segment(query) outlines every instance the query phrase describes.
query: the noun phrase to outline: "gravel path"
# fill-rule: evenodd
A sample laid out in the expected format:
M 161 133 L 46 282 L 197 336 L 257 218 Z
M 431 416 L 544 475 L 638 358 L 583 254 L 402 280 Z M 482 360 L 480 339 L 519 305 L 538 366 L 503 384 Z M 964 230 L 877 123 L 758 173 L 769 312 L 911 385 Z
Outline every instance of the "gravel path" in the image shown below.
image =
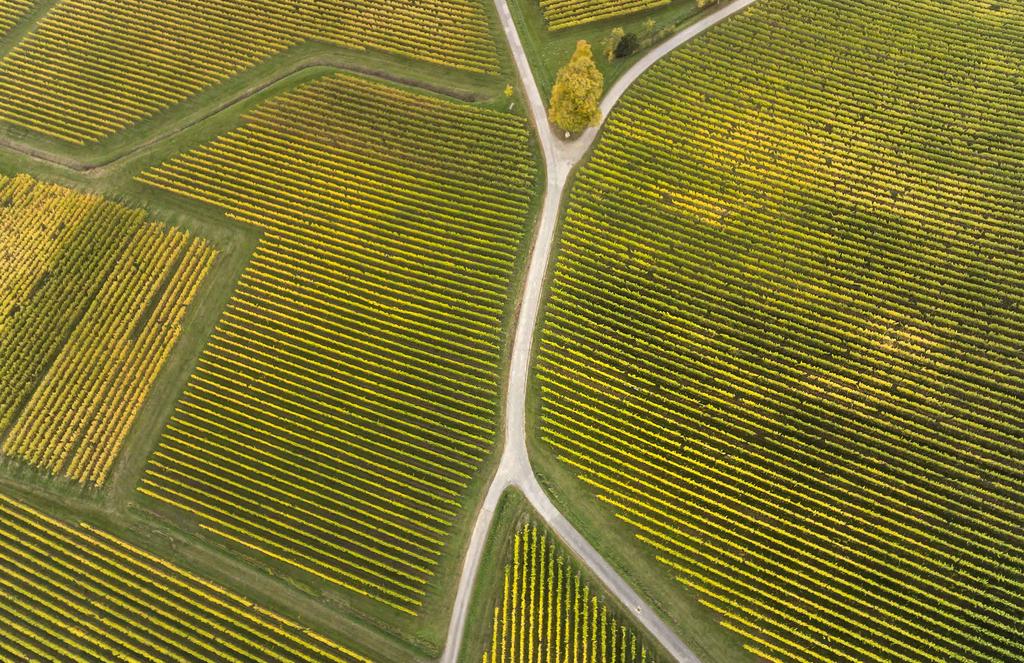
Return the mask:
M 459 583 L 442 663 L 455 663 L 461 648 L 468 610 L 485 543 L 500 496 L 510 485 L 519 488 L 546 524 L 620 603 L 630 609 L 636 621 L 644 627 L 673 658 L 681 663 L 700 663 L 698 658 L 554 506 L 537 481 L 530 464 L 526 443 L 526 399 L 534 336 L 559 213 L 569 174 L 584 159 L 602 126 L 590 128 L 572 142 L 562 141 L 547 120 L 546 107 L 535 81 L 519 36 L 505 0 L 494 0 L 503 29 L 508 40 L 532 121 L 540 140 L 547 173 L 547 186 L 518 312 L 505 397 L 505 432 L 502 456 L 475 522 Z M 700 19 L 647 52 L 607 90 L 601 104 L 602 123 L 631 84 L 659 59 L 721 21 L 751 5 L 756 0 L 735 0 L 710 11 Z

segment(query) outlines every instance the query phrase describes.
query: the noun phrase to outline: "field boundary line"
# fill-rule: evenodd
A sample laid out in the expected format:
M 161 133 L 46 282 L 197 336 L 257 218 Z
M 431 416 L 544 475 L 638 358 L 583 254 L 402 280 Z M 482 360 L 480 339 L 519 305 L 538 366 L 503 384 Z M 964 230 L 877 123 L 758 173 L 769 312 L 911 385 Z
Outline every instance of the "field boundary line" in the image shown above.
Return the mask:
M 115 167 L 189 131 L 214 117 L 248 101 L 269 89 L 293 78 L 299 78 L 308 71 L 323 68 L 329 68 L 417 89 L 426 92 L 446 96 L 456 100 L 470 102 L 477 99 L 477 95 L 467 89 L 447 88 L 410 77 L 404 77 L 387 71 L 344 61 L 344 56 L 337 59 L 319 53 L 302 57 L 274 72 L 273 76 L 260 79 L 229 98 L 203 110 L 199 109 L 196 117 L 187 120 L 134 145 L 113 157 L 97 160 L 82 160 L 72 156 L 59 155 L 6 136 L 0 136 L 0 148 L 41 162 L 101 178 L 106 170 Z M 163 112 L 174 112 L 173 106 Z

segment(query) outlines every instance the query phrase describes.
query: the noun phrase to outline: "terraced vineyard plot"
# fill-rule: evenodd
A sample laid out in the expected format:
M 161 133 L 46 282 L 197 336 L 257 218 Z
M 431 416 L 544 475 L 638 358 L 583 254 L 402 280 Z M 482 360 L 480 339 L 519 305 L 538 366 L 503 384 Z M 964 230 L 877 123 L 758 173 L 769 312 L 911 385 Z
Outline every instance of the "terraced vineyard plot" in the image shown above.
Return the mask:
M 595 21 L 633 14 L 637 12 L 669 4 L 672 0 L 538 0 L 550 30 L 558 30 L 588 23 Z
M 31 6 L 31 0 L 0 0 L 0 38 L 15 25 L 19 18 L 27 12 Z
M 489 649 L 482 654 L 482 663 L 498 663 L 529 660 L 539 663 L 571 661 L 599 661 L 603 663 L 644 662 L 655 660 L 640 637 L 610 609 L 600 589 L 591 585 L 576 567 L 574 560 L 566 555 L 557 540 L 528 522 L 516 534 L 510 558 L 505 566 L 502 595 L 496 598 Z
M 141 181 L 223 207 L 233 218 L 265 228 L 265 234 L 145 474 L 140 491 L 196 515 L 204 530 L 408 613 L 417 614 L 467 485 L 496 437 L 501 330 L 515 257 L 522 240 L 534 177 L 524 119 L 413 93 L 339 74 L 302 87 L 254 111 L 244 125 L 212 143 L 142 174 Z
M 542 340 L 542 437 L 616 515 L 629 524 L 670 576 L 690 587 L 763 657 L 772 660 L 1020 660 L 1024 655 L 1024 417 L 1022 411 L 1024 340 L 1024 133 L 1024 94 L 1014 73 L 1024 69 L 1024 3 L 765 1 L 657 65 L 623 101 L 572 194 Z
M 366 661 L 352 651 L 220 587 L 88 525 L 70 526 L 6 497 L 0 496 L 0 651 L 0 660 L 22 661 L 118 660 L 129 661 Z
M 76 144 L 99 140 L 230 78 L 277 53 L 311 39 L 351 48 L 387 51 L 474 72 L 497 72 L 497 57 L 486 14 L 477 0 L 428 0 L 412 3 L 401 0 L 346 0 L 341 2 L 252 0 L 61 0 L 13 51 L 0 60 L 0 119 Z
M 101 486 L 153 382 L 181 332 L 181 322 L 191 300 L 217 253 L 204 241 L 145 219 L 144 213 L 22 175 L 12 178 L 0 176 L 0 435 L 2 456 L 18 459 L 44 471 L 85 484 Z

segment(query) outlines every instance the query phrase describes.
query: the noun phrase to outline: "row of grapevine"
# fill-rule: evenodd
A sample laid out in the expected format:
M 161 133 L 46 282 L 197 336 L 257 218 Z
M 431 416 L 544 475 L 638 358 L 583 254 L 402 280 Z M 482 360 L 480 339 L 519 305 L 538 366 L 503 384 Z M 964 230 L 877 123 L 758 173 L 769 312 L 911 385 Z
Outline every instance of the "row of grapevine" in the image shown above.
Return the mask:
M 18 46 L 0 60 L 0 119 L 76 144 L 99 140 L 192 96 L 306 40 L 318 40 L 348 48 L 385 51 L 475 72 L 497 72 L 497 57 L 486 13 L 477 1 L 432 0 L 410 3 L 400 0 L 354 0 L 347 2 L 248 0 L 229 2 L 212 0 L 60 0 Z
M 0 494 L 0 630 L 0 659 L 14 661 L 221 661 L 238 663 L 261 661 L 367 661 L 349 649 L 214 584 L 87 524 L 69 525 Z
M 673 0 L 538 0 L 550 30 L 558 30 L 585 24 L 595 21 L 625 16 L 669 4 Z
M 482 663 L 512 663 L 516 661 L 590 663 L 652 662 L 656 660 L 631 626 L 611 609 L 601 591 L 590 584 L 556 540 L 532 523 L 525 523 L 516 533 L 510 557 L 504 568 L 504 581 L 501 595 L 495 599 L 489 645 L 482 655 Z
M 541 341 L 542 432 L 545 442 L 648 547 L 650 558 L 720 614 L 725 625 L 747 637 L 749 649 L 766 660 L 1019 660 L 1024 657 L 1024 423 L 1021 410 L 1024 321 L 1024 134 L 1017 130 L 1024 113 L 1024 92 L 1011 72 L 1024 69 L 1024 3 L 761 0 L 750 9 L 654 67 L 614 112 L 594 156 L 573 188 Z
M 30 8 L 32 4 L 31 0 L 0 0 L 0 37 L 4 36 Z
M 263 228 L 265 233 L 145 472 L 140 492 L 194 514 L 205 531 L 409 614 L 418 613 L 466 489 L 497 433 L 501 331 L 515 258 L 521 244 L 535 177 L 525 122 L 518 117 L 409 92 L 349 75 L 334 75 L 303 86 L 256 109 L 238 129 L 140 175 L 140 181 L 224 208 L 230 217 Z
M 41 470 L 92 486 L 102 486 L 153 382 L 181 332 L 182 317 L 216 254 L 205 241 L 145 220 L 143 213 L 21 175 L 13 178 L 0 177 L 0 344 L 0 451 L 6 458 L 15 458 Z

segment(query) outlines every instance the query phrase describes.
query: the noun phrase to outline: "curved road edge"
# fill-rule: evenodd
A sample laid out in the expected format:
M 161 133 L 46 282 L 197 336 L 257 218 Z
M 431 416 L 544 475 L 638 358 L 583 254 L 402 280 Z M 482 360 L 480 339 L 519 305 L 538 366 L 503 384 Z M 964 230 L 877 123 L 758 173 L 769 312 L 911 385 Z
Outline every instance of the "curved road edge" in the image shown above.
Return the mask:
M 611 111 L 628 88 L 649 68 L 668 53 L 722 21 L 753 4 L 757 0 L 736 0 L 718 7 L 649 51 L 628 69 L 609 89 L 601 103 L 602 116 L 598 125 L 588 129 L 573 142 L 559 139 L 547 119 L 546 109 L 506 0 L 493 0 L 510 48 L 531 118 L 542 148 L 546 171 L 546 188 L 518 311 L 505 396 L 505 437 L 501 459 L 477 516 L 464 560 L 441 663 L 456 663 L 461 650 L 468 613 L 483 552 L 498 501 L 507 487 L 516 486 L 521 490 L 540 517 L 623 606 L 628 608 L 642 627 L 657 640 L 661 647 L 681 663 L 700 663 L 699 659 L 658 615 L 571 524 L 556 508 L 539 484 L 530 464 L 526 443 L 526 398 L 534 335 L 565 187 L 571 173 L 587 154 Z

